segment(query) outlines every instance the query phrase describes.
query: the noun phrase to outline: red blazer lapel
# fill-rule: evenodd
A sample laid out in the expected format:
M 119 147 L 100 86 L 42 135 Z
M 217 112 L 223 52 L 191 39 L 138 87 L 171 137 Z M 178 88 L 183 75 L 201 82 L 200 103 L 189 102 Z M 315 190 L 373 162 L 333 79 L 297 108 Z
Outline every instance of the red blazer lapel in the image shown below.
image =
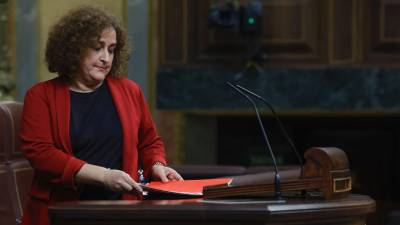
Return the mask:
M 120 119 L 122 129 L 123 137 L 123 170 L 129 174 L 134 178 L 138 177 L 137 176 L 137 152 L 133 150 L 136 149 L 135 148 L 132 135 L 134 134 L 131 117 L 131 113 L 133 113 L 133 108 L 132 104 L 128 95 L 129 90 L 127 90 L 119 80 L 117 80 L 121 78 L 116 78 L 108 77 L 107 80 L 110 91 L 118 114 Z
M 73 154 L 71 144 L 69 128 L 70 130 L 70 102 L 69 87 L 67 82 L 60 80 L 62 79 L 57 79 L 54 86 L 54 101 L 53 103 L 55 108 L 54 112 L 56 112 L 55 116 L 56 116 L 55 120 L 53 121 L 57 123 L 56 132 L 53 133 L 58 135 L 56 137 L 57 139 L 57 143 L 61 144 L 61 149 L 65 149 L 68 153 Z

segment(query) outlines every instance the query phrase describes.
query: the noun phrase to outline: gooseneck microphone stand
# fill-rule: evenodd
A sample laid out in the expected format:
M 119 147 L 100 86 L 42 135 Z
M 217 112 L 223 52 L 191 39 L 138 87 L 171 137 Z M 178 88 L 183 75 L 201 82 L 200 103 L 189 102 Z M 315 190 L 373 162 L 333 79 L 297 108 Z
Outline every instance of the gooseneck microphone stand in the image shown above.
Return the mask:
M 257 105 L 255 103 L 252 98 L 251 98 L 246 94 L 238 88 L 229 82 L 227 82 L 228 85 L 235 90 L 240 94 L 246 98 L 252 105 L 257 117 L 258 121 L 259 124 L 262 131 L 263 136 L 266 143 L 267 148 L 270 154 L 272 159 L 275 172 L 275 180 L 274 178 L 275 184 L 274 182 L 275 188 L 275 195 L 277 199 L 282 199 L 281 187 L 280 182 L 280 177 L 274 153 L 273 152 L 268 138 L 262 122 L 261 118 L 259 114 Z
M 289 136 L 286 130 L 277 114 L 272 106 L 266 99 L 247 89 L 239 85 L 235 84 L 234 86 L 247 93 L 257 98 L 265 103 L 271 111 L 281 130 L 292 149 L 295 153 L 298 159 L 300 165 L 301 173 L 299 174 L 303 174 L 303 170 L 304 164 L 301 156 L 298 150 L 295 146 L 293 142 Z

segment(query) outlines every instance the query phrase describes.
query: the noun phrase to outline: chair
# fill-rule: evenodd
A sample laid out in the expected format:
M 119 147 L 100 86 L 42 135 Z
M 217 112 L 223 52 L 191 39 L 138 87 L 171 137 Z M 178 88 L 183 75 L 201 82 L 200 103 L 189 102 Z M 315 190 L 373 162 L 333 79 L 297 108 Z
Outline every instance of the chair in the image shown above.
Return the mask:
M 18 159 L 24 158 L 22 154 L 19 150 L 20 146 L 20 140 L 19 136 L 21 115 L 22 115 L 22 110 L 23 106 L 22 103 L 13 101 L 9 101 L 5 102 L 0 102 L 0 162 L 3 162 L 7 160 Z
M 8 173 L 6 167 L 4 163 L 0 163 L 0 187 L 2 187 L 3 193 L 0 194 L 0 224 L 5 225 L 15 225 L 17 216 L 16 215 L 12 198 L 10 194 L 8 194 L 9 192 L 9 178 Z
M 19 224 L 21 221 L 22 214 L 28 198 L 28 193 L 30 188 L 33 175 L 33 171 L 28 161 L 23 156 L 19 150 L 20 146 L 20 140 L 19 136 L 21 115 L 22 115 L 22 103 L 10 101 L 6 102 L 0 102 L 0 186 L 4 192 L 0 196 L 0 225 L 12 225 Z
M 15 214 L 15 220 L 18 225 L 21 222 L 23 211 L 29 198 L 28 193 L 29 193 L 32 180 L 33 176 L 33 170 L 28 161 L 24 159 L 16 159 L 18 160 L 13 160 L 5 162 L 6 169 L 8 174 L 8 187 L 10 195 L 12 201 Z

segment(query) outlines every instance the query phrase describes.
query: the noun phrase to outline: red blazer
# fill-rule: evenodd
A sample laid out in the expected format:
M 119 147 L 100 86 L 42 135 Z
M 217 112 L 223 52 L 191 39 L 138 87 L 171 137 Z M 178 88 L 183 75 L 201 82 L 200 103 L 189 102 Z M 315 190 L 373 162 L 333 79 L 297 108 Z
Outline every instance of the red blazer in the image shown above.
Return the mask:
M 77 187 L 74 181 L 74 176 L 86 162 L 74 157 L 71 147 L 69 131 L 70 121 L 70 98 L 68 85 L 62 78 L 56 78 L 51 80 L 39 83 L 32 87 L 26 94 L 24 104 L 21 128 L 22 150 L 34 169 L 34 176 L 30 193 L 30 199 L 24 212 L 22 225 L 48 225 L 48 203 L 77 199 Z M 117 111 L 120 119 L 123 132 L 123 170 L 129 174 L 133 179 L 138 180 L 138 163 L 142 164 L 145 177 L 150 176 L 152 165 L 156 162 L 166 163 L 164 147 L 162 140 L 157 134 L 146 102 L 138 85 L 125 78 L 107 77 L 107 81 Z M 122 199 L 136 199 L 138 197 L 124 194 Z

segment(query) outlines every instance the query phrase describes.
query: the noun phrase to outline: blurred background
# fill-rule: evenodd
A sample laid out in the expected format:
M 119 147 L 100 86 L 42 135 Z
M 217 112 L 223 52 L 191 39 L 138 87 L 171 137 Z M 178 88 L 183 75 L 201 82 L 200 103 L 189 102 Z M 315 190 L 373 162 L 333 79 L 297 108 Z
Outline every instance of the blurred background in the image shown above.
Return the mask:
M 160 133 L 166 144 L 169 163 L 177 165 L 185 164 L 198 165 L 236 165 L 250 167 L 271 165 L 271 158 L 268 154 L 252 106 L 245 99 L 227 85 L 227 81 L 243 86 L 267 99 L 279 115 L 301 155 L 308 148 L 314 146 L 335 146 L 345 151 L 349 159 L 353 182 L 353 193 L 368 194 L 377 201 L 377 212 L 370 216 L 368 224 L 385 224 L 389 217 L 400 208 L 400 66 L 400 0 L 154 0 L 0 0 L 0 101 L 23 101 L 26 90 L 34 83 L 56 77 L 47 71 L 44 59 L 44 51 L 48 30 L 56 20 L 70 9 L 83 4 L 100 6 L 119 17 L 127 29 L 134 47 L 128 67 L 128 77 L 140 84 L 148 100 Z M 267 106 L 257 101 L 279 166 L 298 164 L 296 158 Z

